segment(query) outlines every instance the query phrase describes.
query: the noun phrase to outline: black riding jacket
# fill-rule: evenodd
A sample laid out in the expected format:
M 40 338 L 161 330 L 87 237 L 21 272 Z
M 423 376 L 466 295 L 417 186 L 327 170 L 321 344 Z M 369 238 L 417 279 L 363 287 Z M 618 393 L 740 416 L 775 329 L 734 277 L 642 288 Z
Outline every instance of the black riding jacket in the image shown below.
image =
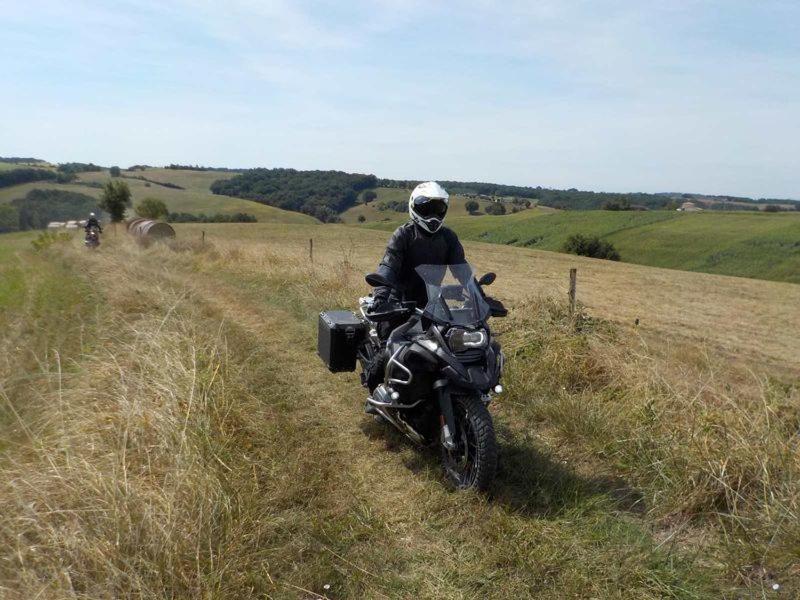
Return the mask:
M 433 234 L 424 231 L 410 220 L 396 230 L 389 241 L 385 254 L 376 272 L 392 282 L 399 293 L 400 299 L 417 302 L 418 306 L 425 307 L 427 295 L 424 283 L 415 270 L 420 265 L 438 265 L 461 264 L 466 262 L 463 247 L 455 233 L 450 228 L 442 227 Z M 392 292 L 392 287 L 377 287 L 374 292 L 375 300 L 388 300 Z
M 90 217 L 86 222 L 84 228 L 87 232 L 91 229 L 89 228 L 96 227 L 102 233 L 102 229 L 97 218 L 93 217 Z

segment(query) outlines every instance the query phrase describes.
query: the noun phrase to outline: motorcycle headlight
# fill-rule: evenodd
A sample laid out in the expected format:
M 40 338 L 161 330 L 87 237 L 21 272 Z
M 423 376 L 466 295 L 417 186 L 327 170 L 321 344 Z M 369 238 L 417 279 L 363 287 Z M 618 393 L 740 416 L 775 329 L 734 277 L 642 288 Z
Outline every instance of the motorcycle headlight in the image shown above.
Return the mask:
M 482 348 L 486 346 L 488 342 L 488 336 L 486 331 L 482 329 L 471 331 L 463 329 L 451 329 L 448 335 L 448 344 L 453 352 L 457 352 L 473 348 Z

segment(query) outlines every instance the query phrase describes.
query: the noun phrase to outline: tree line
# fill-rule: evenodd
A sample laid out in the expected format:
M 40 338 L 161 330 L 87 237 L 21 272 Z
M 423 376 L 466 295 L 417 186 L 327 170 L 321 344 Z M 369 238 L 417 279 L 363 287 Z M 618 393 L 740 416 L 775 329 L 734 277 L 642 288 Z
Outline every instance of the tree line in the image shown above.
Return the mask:
M 102 171 L 102 167 L 101 167 L 92 163 L 68 162 L 70 163 L 62 163 L 58 165 L 57 170 L 62 173 L 71 174 L 75 174 L 85 172 L 97 172 Z
M 13 186 L 38 181 L 52 181 L 60 183 L 71 181 L 74 175 L 64 173 L 60 173 L 46 169 L 32 168 L 21 168 L 4 171 L 0 171 L 0 188 Z
M 44 160 L 31 157 L 0 157 L 0 162 L 8 163 L 13 164 L 47 164 Z
M 87 218 L 90 212 L 99 212 L 97 200 L 84 194 L 60 190 L 49 190 L 35 189 L 28 192 L 24 197 L 15 199 L 8 204 L 0 205 L 0 233 L 46 228 L 49 222 L 54 221 L 81 220 Z
M 293 169 L 275 168 L 277 169 L 251 169 L 230 179 L 218 180 L 211 185 L 211 191 L 216 194 L 233 196 L 252 200 L 280 208 L 300 212 L 314 216 L 324 222 L 339 222 L 339 214 L 354 205 L 362 191 L 376 187 L 377 179 L 374 175 L 352 174 L 339 171 L 300 171 Z
M 225 214 L 219 213 L 212 215 L 207 215 L 203 213 L 196 214 L 184 213 L 174 213 L 168 213 L 166 219 L 168 222 L 181 223 L 253 223 L 257 222 L 257 218 L 253 214 L 243 213 Z

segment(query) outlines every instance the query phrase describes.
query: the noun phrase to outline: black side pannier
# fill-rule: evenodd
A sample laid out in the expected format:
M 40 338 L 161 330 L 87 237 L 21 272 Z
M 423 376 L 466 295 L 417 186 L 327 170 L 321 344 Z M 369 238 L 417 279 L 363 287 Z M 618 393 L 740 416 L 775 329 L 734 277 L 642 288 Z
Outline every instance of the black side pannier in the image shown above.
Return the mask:
M 331 372 L 337 372 L 354 371 L 356 366 L 356 355 L 358 347 L 365 337 L 367 332 L 367 324 L 360 318 L 350 311 L 327 311 L 320 313 L 318 333 L 318 354 Z

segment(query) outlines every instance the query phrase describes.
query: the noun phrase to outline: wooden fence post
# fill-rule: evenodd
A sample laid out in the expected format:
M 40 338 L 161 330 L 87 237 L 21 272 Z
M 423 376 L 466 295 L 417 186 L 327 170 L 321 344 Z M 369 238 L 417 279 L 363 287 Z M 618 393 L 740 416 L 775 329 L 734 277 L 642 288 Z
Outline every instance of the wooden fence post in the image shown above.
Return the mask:
M 205 240 L 205 232 L 203 229 L 201 232 L 201 242 L 204 246 Z
M 313 263 L 313 238 L 309 238 L 309 254 L 310 262 Z
M 570 315 L 574 317 L 576 306 L 576 294 L 577 272 L 577 268 L 571 268 L 570 271 L 569 298 L 569 305 Z

